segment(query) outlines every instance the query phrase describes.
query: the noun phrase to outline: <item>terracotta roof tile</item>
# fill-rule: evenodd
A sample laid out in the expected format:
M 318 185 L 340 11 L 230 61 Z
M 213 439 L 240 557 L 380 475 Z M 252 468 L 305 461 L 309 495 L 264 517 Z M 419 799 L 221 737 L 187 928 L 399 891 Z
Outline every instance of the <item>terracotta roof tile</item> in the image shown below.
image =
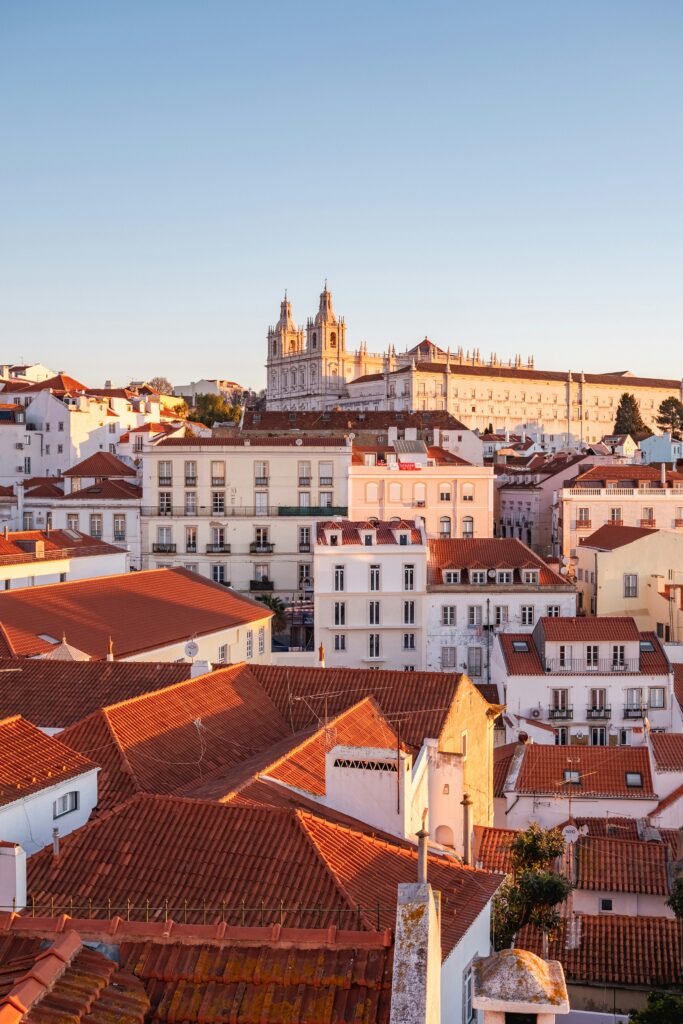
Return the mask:
M 99 501 L 111 500 L 134 500 L 141 501 L 143 492 L 142 487 L 132 483 L 127 480 L 110 478 L 102 480 L 73 492 L 63 495 L 64 500 L 78 502 L 95 496 Z
M 539 620 L 540 626 L 547 641 L 592 642 L 607 641 L 624 642 L 641 640 L 635 620 L 629 616 L 611 616 L 589 617 L 572 617 L 544 617 Z
M 321 436 L 323 437 L 307 436 L 303 438 L 284 435 L 273 437 L 261 435 L 246 436 L 236 430 L 234 435 L 221 434 L 199 437 L 169 437 L 164 439 L 159 443 L 159 447 L 186 447 L 190 448 L 203 447 L 292 447 L 339 448 L 346 449 L 348 445 L 344 437 Z
M 657 465 L 619 464 L 604 464 L 606 465 L 593 466 L 576 476 L 575 485 L 580 486 L 587 483 L 601 482 L 628 487 L 636 485 L 638 481 L 651 481 L 658 482 L 661 478 L 661 467 Z M 668 483 L 683 481 L 683 473 L 666 470 L 666 478 Z
M 430 584 L 442 584 L 442 569 L 447 568 L 466 570 L 483 567 L 489 569 L 503 568 L 515 570 L 513 578 L 515 584 L 522 584 L 521 569 L 538 569 L 540 585 L 572 590 L 572 584 L 565 578 L 551 570 L 547 563 L 519 540 L 502 538 L 468 538 L 464 539 L 429 539 L 429 563 L 428 574 Z
M 486 870 L 499 873 L 506 874 L 511 870 L 510 855 L 510 846 L 515 836 L 519 834 L 517 830 L 479 826 L 474 826 L 474 857 L 477 865 Z
M 55 738 L 46 735 L 29 722 L 19 716 L 14 716 L 0 721 L 0 805 L 7 805 L 43 789 L 96 769 L 96 765 L 92 761 L 71 749 Z
M 626 526 L 616 526 L 607 524 L 600 527 L 590 535 L 580 540 L 580 546 L 595 548 L 608 551 L 620 548 L 659 531 L 655 529 Z
M 396 522 L 379 522 L 374 524 L 366 521 L 331 520 L 326 522 L 318 522 L 316 538 L 319 545 L 327 546 L 326 530 L 341 530 L 342 536 L 342 546 L 349 545 L 361 545 L 363 542 L 361 534 L 364 531 L 375 531 L 377 545 L 398 545 L 394 530 L 410 530 L 410 544 L 415 545 L 423 545 L 420 530 L 416 528 L 414 520 L 403 520 Z
M 503 797 L 505 791 L 504 787 L 511 767 L 513 758 L 519 746 L 518 742 L 514 742 L 495 747 L 493 757 L 493 781 L 494 797 Z
M 572 798 L 593 797 L 640 799 L 655 798 L 647 749 L 643 747 L 571 747 L 572 770 L 580 772 L 579 784 L 566 782 L 564 774 L 567 769 L 567 748 L 542 744 L 528 744 L 522 747 L 522 761 L 513 792 L 523 794 L 567 794 L 570 784 Z M 638 786 L 627 786 L 626 773 L 638 773 L 643 783 Z
M 32 653 L 46 649 L 45 643 L 37 639 L 40 633 L 60 638 L 64 634 L 73 646 L 97 659 L 105 659 L 111 636 L 116 657 L 126 657 L 179 642 L 193 635 L 199 636 L 268 618 L 271 614 L 266 607 L 188 570 L 176 568 L 153 570 L 73 581 L 0 593 L 0 619 L 14 642 L 14 629 L 22 635 L 22 649 L 16 653 Z M 33 648 L 28 638 L 36 638 Z
M 80 478 L 99 477 L 137 477 L 136 470 L 125 463 L 115 455 L 109 452 L 102 451 L 93 454 L 65 471 L 63 476 Z
M 532 635 L 526 634 L 500 633 L 497 638 L 507 667 L 508 675 L 545 675 L 542 660 Z
M 190 677 L 192 666 L 188 663 L 81 661 L 77 663 L 54 660 L 0 657 L 0 717 L 19 714 L 40 727 L 62 729 L 77 722 L 101 707 L 169 686 Z
M 580 837 L 573 848 L 574 856 L 575 886 L 581 890 L 605 891 L 669 896 L 668 872 L 668 847 L 665 843 L 646 842 L 621 838 L 615 839 L 588 835 Z
M 6 537 L 0 533 L 0 564 L 7 565 L 40 562 L 73 557 L 104 555 L 122 551 L 121 549 L 85 534 L 74 531 L 57 530 L 43 531 L 36 530 L 10 532 Z M 43 556 L 37 554 L 35 548 L 36 543 L 42 546 Z
M 651 732 L 649 737 L 652 749 L 656 772 L 683 772 L 683 733 L 659 733 Z
M 85 393 L 87 390 L 86 386 L 67 374 L 59 373 L 54 376 L 39 382 L 28 382 L 24 385 L 18 388 L 12 388 L 12 390 L 31 391 L 36 391 L 51 390 L 60 393 L 70 393 L 81 392 Z M 11 390 L 6 387 L 5 390 Z
M 244 431 L 274 431 L 293 430 L 306 431 L 325 430 L 352 431 L 356 432 L 386 430 L 392 426 L 426 428 L 446 430 L 469 430 L 462 423 L 446 411 L 434 410 L 421 412 L 379 410 L 357 411 L 353 410 L 301 411 L 284 412 L 246 408 L 244 415 Z

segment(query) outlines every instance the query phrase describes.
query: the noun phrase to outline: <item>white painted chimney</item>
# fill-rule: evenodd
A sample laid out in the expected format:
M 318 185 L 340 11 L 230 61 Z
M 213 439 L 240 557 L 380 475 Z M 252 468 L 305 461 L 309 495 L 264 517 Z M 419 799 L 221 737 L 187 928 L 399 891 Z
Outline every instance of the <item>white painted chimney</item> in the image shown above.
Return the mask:
M 27 892 L 26 875 L 26 854 L 20 844 L 0 841 L 0 910 L 4 911 L 21 910 L 25 908 Z
M 191 673 L 190 677 L 193 678 L 207 674 L 212 671 L 212 664 L 206 660 L 196 660 L 192 662 L 191 669 Z

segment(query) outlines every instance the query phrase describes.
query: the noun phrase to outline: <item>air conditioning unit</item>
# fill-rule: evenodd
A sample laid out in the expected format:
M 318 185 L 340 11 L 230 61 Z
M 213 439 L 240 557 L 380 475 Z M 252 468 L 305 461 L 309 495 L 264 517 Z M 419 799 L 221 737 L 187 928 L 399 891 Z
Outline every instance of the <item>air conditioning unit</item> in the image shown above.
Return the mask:
M 15 472 L 19 473 L 23 473 L 24 471 L 24 467 L 22 466 L 17 466 L 15 470 Z
M 541 717 L 541 710 L 537 708 L 536 708 L 531 711 L 531 716 L 532 718 L 537 719 Z
M 23 450 L 24 446 L 25 445 L 21 442 L 17 442 L 16 444 L 15 442 L 15 448 L 18 450 Z
M 418 507 L 425 507 L 425 503 L 426 504 L 424 500 L 419 500 L 415 502 L 415 506 Z

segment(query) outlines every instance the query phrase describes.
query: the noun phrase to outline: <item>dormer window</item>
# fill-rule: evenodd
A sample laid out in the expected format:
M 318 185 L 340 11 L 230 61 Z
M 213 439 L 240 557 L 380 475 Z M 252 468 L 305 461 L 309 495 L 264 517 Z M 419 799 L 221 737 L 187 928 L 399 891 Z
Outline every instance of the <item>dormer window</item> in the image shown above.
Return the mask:
M 497 580 L 498 584 L 511 584 L 513 581 L 513 574 L 512 570 L 498 570 L 497 575 Z
M 538 585 L 539 581 L 539 570 L 524 570 L 523 575 L 523 583 L 533 585 Z
M 515 653 L 529 653 L 529 645 L 527 641 L 518 641 L 512 641 L 512 648 Z
M 577 770 L 564 770 L 563 775 L 564 782 L 569 784 L 576 785 L 580 785 L 580 772 Z
M 478 585 L 482 585 L 486 583 L 486 570 L 470 570 L 470 583 Z
M 373 542 L 373 533 L 367 533 L 363 535 L 363 542 L 365 546 L 372 546 Z
M 400 533 L 398 536 L 398 542 L 400 546 L 408 546 L 409 541 L 409 537 L 407 533 Z
M 654 653 L 655 648 L 653 642 L 648 640 L 640 641 L 640 653 Z
M 642 787 L 643 783 L 642 773 L 638 772 L 626 772 L 625 775 L 626 786 L 629 788 L 637 788 Z
M 443 575 L 443 579 L 445 584 L 451 585 L 455 585 L 460 583 L 460 570 L 444 570 Z
M 329 542 L 331 546 L 339 546 L 341 539 L 340 534 L 335 532 L 329 534 Z

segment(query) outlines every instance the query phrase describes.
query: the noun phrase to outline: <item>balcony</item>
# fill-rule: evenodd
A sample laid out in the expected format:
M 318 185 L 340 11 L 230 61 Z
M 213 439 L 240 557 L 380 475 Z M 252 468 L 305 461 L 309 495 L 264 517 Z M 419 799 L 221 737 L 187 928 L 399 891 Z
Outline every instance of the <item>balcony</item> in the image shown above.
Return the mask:
M 211 485 L 215 487 L 219 487 L 224 488 L 225 486 L 225 477 L 211 477 Z
M 185 487 L 197 487 L 197 477 L 189 477 L 185 476 Z
M 311 553 L 311 546 L 310 542 L 300 542 L 298 546 L 298 553 Z
M 298 485 L 301 487 L 309 487 L 311 483 L 311 476 L 302 476 L 298 478 Z
M 158 486 L 172 486 L 172 476 L 158 476 Z
M 275 544 L 271 542 L 252 542 L 250 545 L 250 553 L 255 554 L 272 554 L 274 550 Z
M 114 542 L 124 542 L 126 539 L 126 534 L 124 533 L 114 533 Z
M 163 553 L 168 554 L 176 552 L 176 547 L 177 547 L 175 543 L 152 543 L 152 551 L 155 553 Z
M 643 707 L 625 706 L 623 710 L 623 718 L 627 720 L 638 720 L 644 718 L 646 709 Z
M 639 658 L 627 659 L 616 661 L 610 658 L 590 660 L 582 659 L 566 659 L 547 659 L 545 668 L 547 673 L 568 674 L 587 674 L 638 673 L 640 669 Z
M 588 529 L 592 528 L 591 520 L 576 520 L 576 530 Z
M 321 476 L 319 479 L 319 485 L 324 487 L 333 485 L 333 477 Z
M 156 510 L 151 513 L 154 515 L 168 517 L 173 514 L 173 510 L 171 506 L 159 506 Z
M 254 480 L 255 486 L 260 487 L 267 487 L 269 482 L 269 476 L 256 476 Z
M 206 544 L 206 554 L 212 554 L 225 553 L 227 554 L 231 553 L 231 545 L 228 543 L 221 543 L 217 544 Z
M 674 518 L 674 526 L 675 528 L 679 528 L 683 527 L 683 518 L 679 519 L 680 518 L 676 518 L 675 520 Z
M 586 716 L 587 720 L 609 720 L 611 717 L 611 708 L 607 706 L 603 706 L 601 707 L 588 707 L 586 710 Z
M 640 528 L 649 528 L 656 529 L 656 520 L 653 518 L 649 519 L 640 519 Z
M 565 708 L 550 707 L 548 710 L 548 716 L 550 720 L 573 720 L 573 707 L 563 707 Z
M 250 592 L 262 592 L 271 591 L 274 589 L 274 585 L 272 581 L 267 579 L 260 580 L 250 580 Z
M 622 527 L 624 524 L 623 518 L 610 518 L 605 521 L 605 525 Z
M 142 506 L 141 515 L 148 517 L 159 517 L 157 516 L 196 518 L 200 517 L 233 518 L 273 517 L 279 514 L 278 506 L 261 505 L 257 506 L 246 506 L 240 505 L 215 507 L 211 504 L 191 507 L 165 505 L 161 506 Z
M 196 544 L 194 545 L 187 545 L 185 549 L 185 553 L 190 554 L 197 554 L 198 549 L 197 548 Z
M 277 513 L 280 516 L 313 516 L 321 518 L 330 518 L 338 516 L 346 518 L 348 515 L 348 506 L 278 506 Z

